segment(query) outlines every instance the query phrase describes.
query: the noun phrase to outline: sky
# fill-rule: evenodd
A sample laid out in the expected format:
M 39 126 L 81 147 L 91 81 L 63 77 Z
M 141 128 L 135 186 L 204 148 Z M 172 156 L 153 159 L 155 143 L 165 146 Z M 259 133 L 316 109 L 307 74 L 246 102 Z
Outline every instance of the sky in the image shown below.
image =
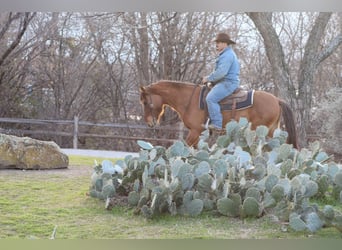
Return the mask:
M 178 11 L 182 12 L 189 11 L 227 11 L 231 12 L 262 11 L 329 11 L 338 12 L 342 11 L 342 0 L 287 0 L 283 1 L 267 0 L 185 0 L 134 0 L 57 0 L 6 0 L 2 0 L 1 5 L 1 11 L 104 11 L 108 12 L 125 11 Z

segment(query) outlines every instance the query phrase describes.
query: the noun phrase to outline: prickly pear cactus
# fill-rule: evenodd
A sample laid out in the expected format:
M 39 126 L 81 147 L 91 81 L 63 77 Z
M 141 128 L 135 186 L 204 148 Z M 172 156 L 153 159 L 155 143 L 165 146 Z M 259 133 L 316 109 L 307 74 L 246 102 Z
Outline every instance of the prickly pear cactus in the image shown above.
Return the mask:
M 114 166 L 112 163 L 107 160 L 104 160 L 99 166 L 96 161 L 94 171 L 91 177 L 91 184 L 89 192 L 90 196 L 104 200 L 108 198 L 113 198 L 116 193 L 116 188 L 118 185 L 118 181 L 117 176 L 120 176 L 122 172 L 122 169 L 117 165 Z M 115 177 L 113 176 L 116 175 Z
M 161 213 L 168 213 L 172 215 L 196 216 L 205 211 L 211 210 L 216 211 L 223 216 L 234 217 L 259 217 L 265 214 L 272 214 L 281 221 L 286 221 L 292 230 L 314 232 L 325 226 L 336 227 L 339 231 L 342 227 L 342 215 L 331 206 L 327 205 L 321 210 L 310 200 L 315 199 L 328 199 L 333 200 L 337 203 L 342 203 L 342 166 L 330 160 L 328 155 L 320 149 L 319 141 L 312 143 L 309 147 L 298 150 L 291 145 L 286 143 L 287 132 L 278 129 L 274 130 L 273 138 L 268 138 L 268 127 L 260 126 L 251 131 L 251 125 L 244 117 L 237 121 L 232 121 L 225 126 L 226 134 L 219 136 L 214 144 L 209 146 L 208 140 L 210 136 L 207 130 L 202 133 L 196 149 L 189 147 L 181 141 L 177 141 L 168 148 L 153 145 L 148 142 L 141 140 L 137 142 L 141 149 L 138 157 L 128 156 L 114 164 L 106 160 L 100 164 L 96 163 L 91 177 L 90 196 L 101 199 L 115 199 L 117 195 L 127 196 L 129 206 L 135 208 L 135 213 L 150 219 Z
M 236 196 L 232 198 L 222 198 L 218 200 L 217 201 L 217 208 L 220 214 L 231 217 L 236 217 L 240 216 L 241 212 L 241 199 L 240 195 L 239 198 Z

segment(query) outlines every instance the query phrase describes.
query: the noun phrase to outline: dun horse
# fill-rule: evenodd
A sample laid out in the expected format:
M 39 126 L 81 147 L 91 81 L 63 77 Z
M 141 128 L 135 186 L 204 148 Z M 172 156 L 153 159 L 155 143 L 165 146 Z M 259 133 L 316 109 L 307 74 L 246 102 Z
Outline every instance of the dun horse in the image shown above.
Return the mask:
M 200 86 L 195 84 L 182 82 L 168 81 L 160 81 L 144 87 L 140 87 L 140 100 L 144 110 L 144 121 L 151 127 L 157 125 L 164 112 L 165 106 L 169 106 L 178 113 L 184 124 L 190 130 L 185 141 L 190 146 L 196 146 L 199 140 L 199 136 L 204 129 L 202 125 L 206 122 L 207 112 L 199 107 Z M 260 125 L 264 125 L 269 128 L 269 132 L 268 136 L 273 136 L 274 130 L 280 126 L 280 120 L 282 115 L 285 124 L 285 128 L 288 133 L 288 142 L 298 149 L 296 131 L 293 114 L 288 104 L 271 94 L 263 91 L 255 91 L 254 96 L 254 102 L 251 107 L 241 110 L 234 111 L 234 119 L 239 120 L 240 117 L 245 117 L 251 122 L 253 130 Z M 228 123 L 232 118 L 232 111 L 223 111 L 223 124 Z

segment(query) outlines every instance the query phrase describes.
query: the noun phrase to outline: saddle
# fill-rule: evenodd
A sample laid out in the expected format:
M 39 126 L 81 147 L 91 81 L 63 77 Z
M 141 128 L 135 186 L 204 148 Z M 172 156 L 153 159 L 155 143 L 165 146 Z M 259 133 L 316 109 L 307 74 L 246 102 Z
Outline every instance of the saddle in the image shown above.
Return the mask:
M 253 105 L 254 91 L 255 90 L 245 90 L 239 87 L 232 93 L 232 94 L 224 98 L 224 99 L 219 102 L 221 109 L 221 111 L 232 111 L 232 117 L 234 120 L 235 112 L 236 110 L 240 110 L 248 108 L 252 106 Z M 199 98 L 199 103 L 200 109 L 205 110 L 207 110 L 207 104 L 205 99 L 210 90 L 210 88 L 205 85 L 201 87 L 201 90 Z

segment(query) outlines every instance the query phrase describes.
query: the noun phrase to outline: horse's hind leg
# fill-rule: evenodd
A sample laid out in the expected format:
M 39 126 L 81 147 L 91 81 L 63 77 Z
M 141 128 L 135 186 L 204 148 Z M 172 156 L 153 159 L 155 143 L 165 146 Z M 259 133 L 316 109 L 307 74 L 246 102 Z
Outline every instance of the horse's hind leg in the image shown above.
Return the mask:
M 274 131 L 278 128 L 280 128 L 280 122 L 281 114 L 280 112 L 278 118 L 274 121 L 273 122 L 269 127 L 269 130 L 268 135 L 271 139 L 273 137 Z

